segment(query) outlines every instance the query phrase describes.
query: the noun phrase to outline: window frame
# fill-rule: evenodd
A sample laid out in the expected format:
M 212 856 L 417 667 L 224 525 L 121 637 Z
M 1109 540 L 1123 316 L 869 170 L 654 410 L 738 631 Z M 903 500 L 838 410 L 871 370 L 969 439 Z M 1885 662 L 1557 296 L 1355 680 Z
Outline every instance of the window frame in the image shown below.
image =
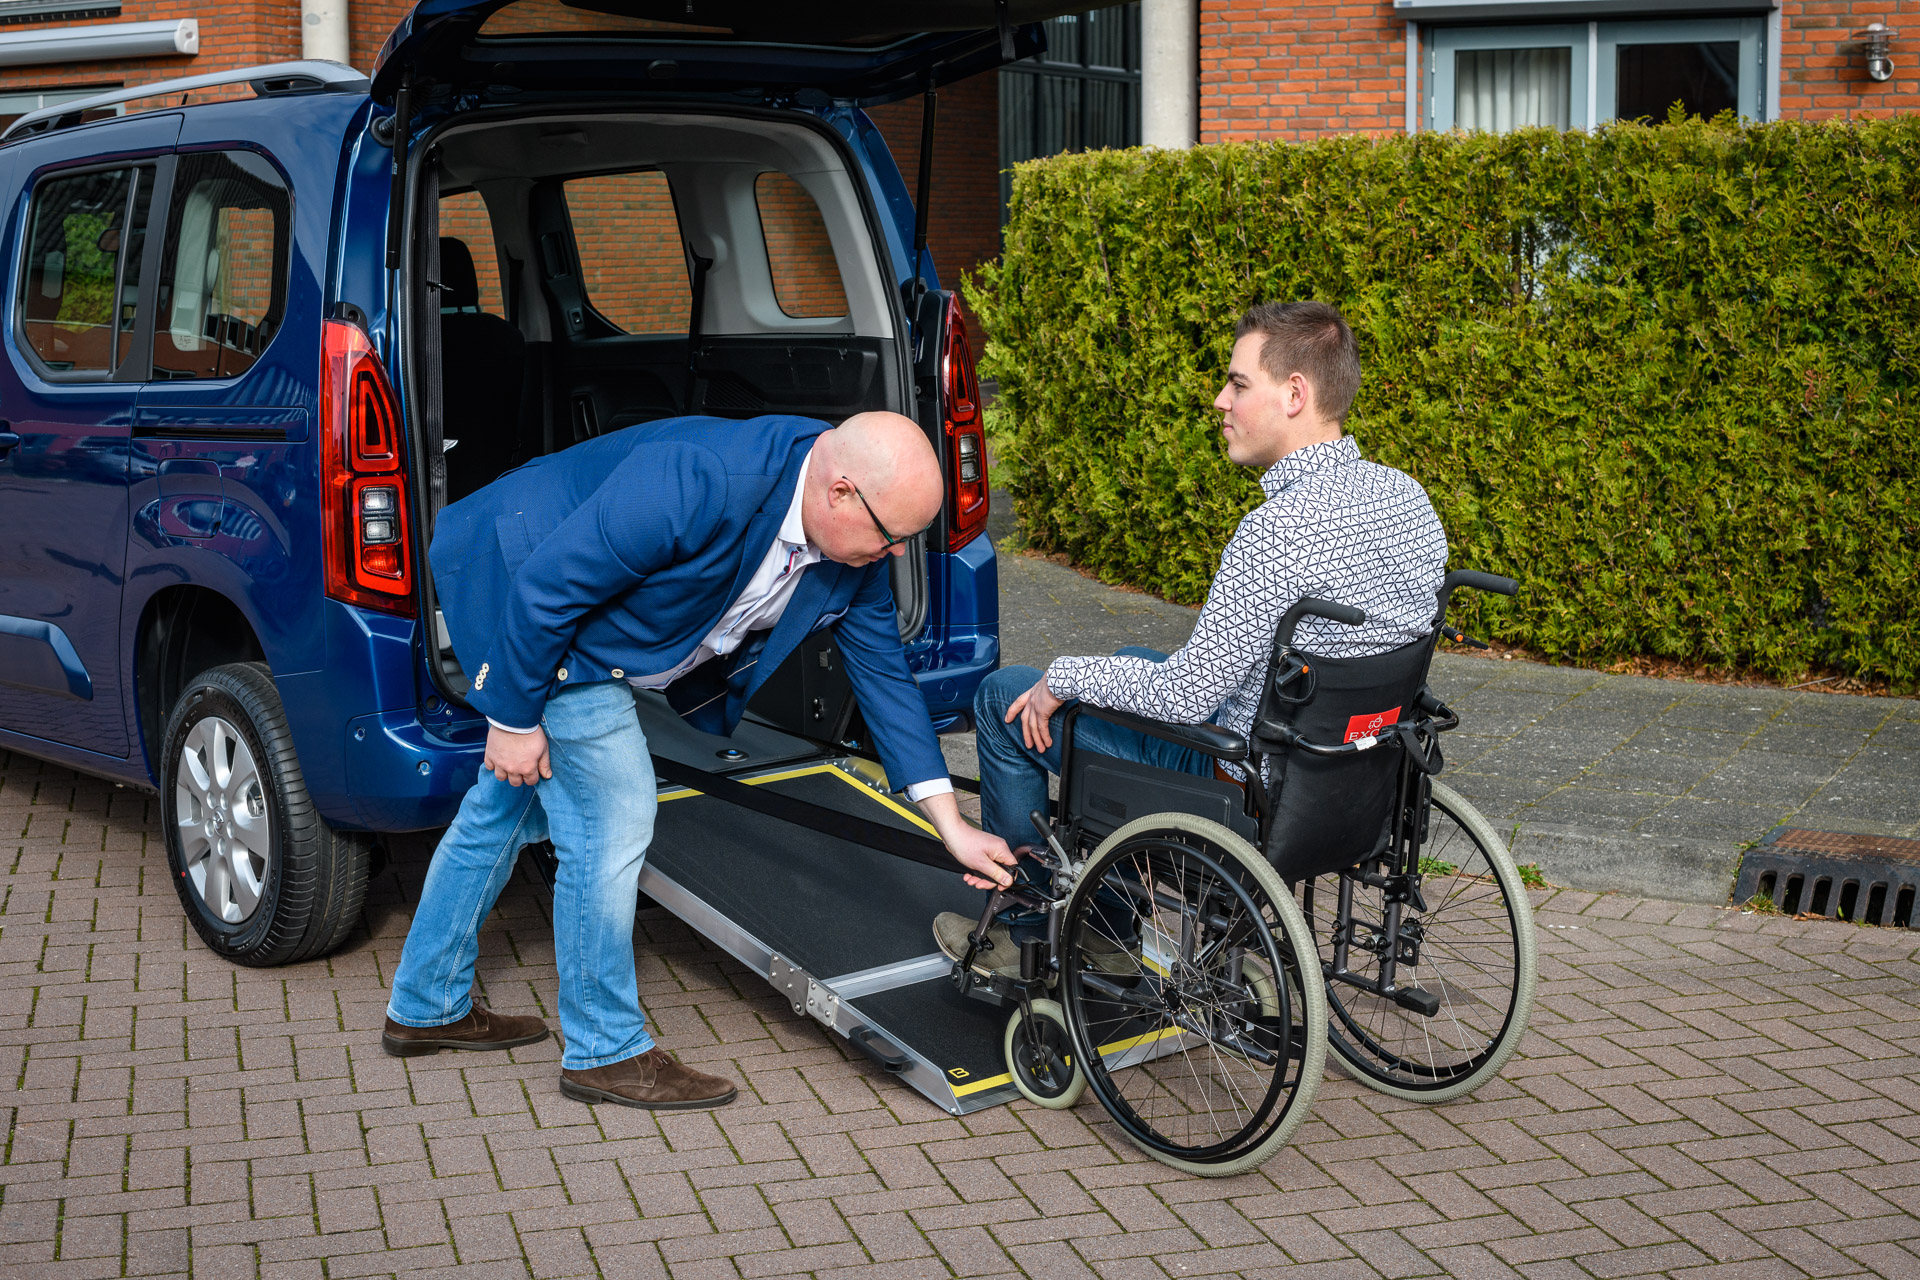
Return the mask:
M 147 250 L 157 221 L 162 238 L 171 203 L 174 156 L 172 151 L 44 168 L 31 176 L 23 191 L 24 209 L 16 258 L 19 273 L 9 294 L 14 316 L 9 327 L 15 344 L 36 376 L 50 383 L 77 384 L 139 383 L 150 377 L 153 298 L 159 276 L 160 249 Z M 145 166 L 153 170 L 153 191 L 147 209 L 133 336 L 126 355 L 115 360 L 109 369 L 59 370 L 48 367 L 26 332 L 26 293 L 31 273 L 30 252 L 39 195 L 49 184 L 99 173 L 139 170 Z M 132 231 L 131 214 L 140 187 L 137 175 L 128 190 L 123 243 L 116 256 L 111 306 L 115 337 L 111 347 L 117 350 L 117 318 L 126 280 L 125 238 Z
M 1430 58 L 1428 128 L 1441 133 L 1455 128 L 1457 53 L 1502 50 L 1568 48 L 1571 52 L 1569 103 L 1569 128 L 1589 129 L 1588 111 L 1590 96 L 1584 91 L 1590 76 L 1589 24 L 1556 23 L 1491 27 L 1434 27 Z
M 1597 17 L 1589 21 L 1547 21 L 1493 26 L 1421 24 L 1427 53 L 1421 130 L 1447 131 L 1455 127 L 1454 102 L 1457 52 L 1465 51 L 1569 47 L 1572 53 L 1569 128 L 1589 130 L 1617 119 L 1618 49 L 1621 45 L 1739 41 L 1741 77 L 1736 92 L 1738 116 L 1755 123 L 1767 118 L 1771 68 L 1767 16 L 1756 12 L 1731 12 L 1675 18 L 1633 18 Z
M 1736 88 L 1736 114 L 1745 121 L 1759 121 L 1764 115 L 1765 95 L 1762 83 L 1766 69 L 1766 18 L 1758 16 L 1743 15 L 1726 17 L 1615 21 L 1598 23 L 1597 42 L 1601 65 L 1611 67 L 1614 73 L 1596 81 L 1594 96 L 1599 120 L 1617 120 L 1618 72 L 1618 50 L 1621 45 L 1726 42 L 1739 42 L 1738 66 L 1741 72 Z
M 629 176 L 644 173 L 658 173 L 666 184 L 673 211 L 682 264 L 686 274 L 687 299 L 689 322 L 695 316 L 693 286 L 695 271 L 677 189 L 670 174 L 657 163 L 637 166 L 631 165 L 556 175 L 549 179 L 555 186 L 559 208 L 565 227 L 565 250 L 570 254 L 581 306 L 585 314 L 606 331 L 601 333 L 587 332 L 579 336 L 585 339 L 612 337 L 654 340 L 693 338 L 686 330 L 663 330 L 641 333 L 627 331 L 597 307 L 587 286 L 585 262 L 581 255 L 573 208 L 567 190 L 568 183 L 597 178 Z M 540 254 L 537 231 L 534 252 Z M 545 265 L 541 263 L 541 273 L 545 275 Z

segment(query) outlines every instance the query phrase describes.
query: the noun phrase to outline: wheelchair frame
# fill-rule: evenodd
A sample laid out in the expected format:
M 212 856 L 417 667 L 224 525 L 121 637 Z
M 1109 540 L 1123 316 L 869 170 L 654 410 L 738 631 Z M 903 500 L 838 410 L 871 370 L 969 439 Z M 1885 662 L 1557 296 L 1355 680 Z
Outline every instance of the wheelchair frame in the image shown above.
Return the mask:
M 1418 671 L 1410 718 L 1385 726 L 1381 733 L 1342 743 L 1313 742 L 1285 723 L 1257 720 L 1254 736 L 1309 755 L 1338 758 L 1397 745 L 1400 757 L 1384 842 L 1373 855 L 1342 869 L 1332 920 L 1330 957 L 1316 956 L 1327 991 L 1345 986 L 1388 1001 L 1424 1020 L 1440 1013 L 1441 997 L 1416 985 L 1400 985 L 1401 970 L 1419 965 L 1427 940 L 1420 920 L 1430 911 L 1422 890 L 1421 852 L 1428 839 L 1433 801 L 1432 780 L 1442 766 L 1438 735 L 1459 726 L 1460 718 L 1427 688 L 1433 650 L 1442 635 L 1483 647 L 1446 623 L 1452 592 L 1463 587 L 1512 596 L 1518 585 L 1508 579 L 1471 571 L 1453 571 L 1441 585 L 1429 643 Z M 1092 834 L 1084 829 L 1074 785 L 1074 729 L 1084 715 L 1168 741 L 1245 769 L 1242 809 L 1259 834 L 1255 852 L 1265 856 L 1275 812 L 1265 779 L 1268 757 L 1241 735 L 1213 725 L 1175 725 L 1079 702 L 1066 707 L 1061 732 L 1061 793 L 1053 822 L 1037 811 L 1030 817 L 1045 844 L 1033 856 L 1052 873 L 1050 888 L 1019 884 L 990 894 L 964 955 L 949 971 L 956 988 L 973 998 L 1017 1010 L 1007 1032 L 1009 1067 L 1014 1070 L 1015 1023 L 1034 1027 L 1034 1004 L 1062 977 L 1062 910 L 1094 851 Z M 1311 659 L 1291 646 L 1299 620 L 1310 615 L 1354 626 L 1365 620 L 1360 609 L 1306 597 L 1287 610 L 1276 631 L 1265 676 L 1268 690 L 1283 690 L 1309 672 Z M 1012 978 L 976 961 L 993 945 L 987 934 L 994 917 L 1011 906 L 1046 912 L 1047 936 L 1020 944 L 1018 974 Z M 1378 891 L 1384 910 L 1381 925 L 1355 929 L 1355 892 L 1361 886 Z M 1515 917 L 1512 929 L 1527 932 L 1521 970 L 1532 960 L 1530 922 Z M 1352 967 L 1357 951 L 1369 954 L 1375 976 L 1367 977 Z M 1287 1056 L 1319 1059 L 1304 1043 L 1288 1043 Z M 1514 1005 L 1524 1022 L 1532 978 Z M 1323 1010 L 1320 1027 L 1304 1027 L 1305 1040 L 1328 1034 Z M 1043 1065 L 1057 1051 L 1034 1042 Z M 1303 973 L 1310 957 L 1293 956 L 1296 968 Z M 1494 1044 L 1509 1037 L 1504 1025 Z

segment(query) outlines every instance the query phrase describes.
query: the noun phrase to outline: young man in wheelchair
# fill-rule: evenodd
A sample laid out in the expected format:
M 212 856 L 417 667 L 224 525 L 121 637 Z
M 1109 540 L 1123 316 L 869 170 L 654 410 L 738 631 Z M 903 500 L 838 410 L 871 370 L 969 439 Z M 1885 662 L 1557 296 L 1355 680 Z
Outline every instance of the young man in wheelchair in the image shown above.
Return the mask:
M 1048 775 L 1060 769 L 1061 708 L 1070 699 L 1181 725 L 1211 723 L 1246 735 L 1259 707 L 1274 637 L 1283 613 L 1306 597 L 1359 607 L 1366 621 L 1352 628 L 1312 615 L 1299 622 L 1298 648 L 1328 658 L 1365 657 L 1394 650 L 1430 634 L 1447 559 L 1445 534 L 1422 487 L 1403 472 L 1364 460 L 1341 428 L 1362 377 L 1354 335 L 1336 309 L 1321 302 L 1256 304 L 1239 322 L 1226 383 L 1215 402 L 1229 459 L 1259 471 L 1266 500 L 1243 519 L 1227 546 L 1190 640 L 1171 656 L 1129 647 L 1112 656 L 1058 657 L 1044 673 L 1023 665 L 1003 668 L 981 684 L 975 703 L 985 829 L 1017 848 L 1037 840 L 1028 815 L 1047 808 Z M 1198 751 L 1103 721 L 1082 717 L 1076 729 L 1076 750 L 1239 782 L 1239 766 L 1220 766 Z M 984 959 L 996 972 L 1017 973 L 1021 942 L 1045 934 L 1043 911 L 1004 911 L 987 933 Z M 956 961 L 966 955 L 976 919 L 945 912 L 933 924 L 940 948 Z M 1045 879 L 1046 871 L 1030 860 L 1021 865 L 1030 881 Z M 1133 965 L 1117 946 L 1110 958 L 1118 969 Z

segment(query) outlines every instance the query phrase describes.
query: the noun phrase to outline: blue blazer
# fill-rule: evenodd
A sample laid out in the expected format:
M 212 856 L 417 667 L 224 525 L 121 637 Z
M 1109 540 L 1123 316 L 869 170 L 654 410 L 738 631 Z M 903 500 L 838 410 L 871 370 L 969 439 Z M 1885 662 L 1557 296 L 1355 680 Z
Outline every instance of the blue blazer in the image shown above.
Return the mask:
M 803 461 L 825 422 L 793 416 L 768 416 L 745 421 L 698 417 L 662 420 L 615 431 L 526 464 L 443 510 L 431 541 L 431 564 L 449 638 L 471 682 L 470 704 L 503 725 L 538 724 L 548 698 L 565 686 L 670 671 L 711 631 L 767 554 L 791 503 Z M 824 560 L 807 568 L 774 629 L 752 633 L 737 652 L 696 667 L 668 690 L 669 700 L 695 728 L 730 735 L 753 694 L 809 632 L 833 625 L 853 689 L 895 787 L 948 776 L 924 700 L 906 665 L 889 578 L 889 558 L 859 569 Z

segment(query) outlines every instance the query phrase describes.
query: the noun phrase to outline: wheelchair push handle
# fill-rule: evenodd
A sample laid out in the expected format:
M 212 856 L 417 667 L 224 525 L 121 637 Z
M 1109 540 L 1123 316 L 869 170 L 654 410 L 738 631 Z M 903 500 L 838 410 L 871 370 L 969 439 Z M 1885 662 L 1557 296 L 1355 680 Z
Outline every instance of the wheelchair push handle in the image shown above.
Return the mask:
M 1511 597 L 1517 594 L 1519 584 L 1514 579 L 1479 571 L 1462 569 L 1450 571 L 1445 577 L 1438 593 L 1438 605 L 1433 624 L 1434 631 L 1458 643 L 1465 643 L 1480 649 L 1489 648 L 1485 643 L 1468 636 L 1445 623 L 1453 592 L 1462 587 Z
M 1365 622 L 1366 614 L 1356 607 L 1311 597 L 1302 597 L 1283 615 L 1276 633 L 1276 650 L 1290 646 L 1298 623 L 1303 617 L 1312 616 L 1323 618 L 1349 626 L 1358 626 Z

